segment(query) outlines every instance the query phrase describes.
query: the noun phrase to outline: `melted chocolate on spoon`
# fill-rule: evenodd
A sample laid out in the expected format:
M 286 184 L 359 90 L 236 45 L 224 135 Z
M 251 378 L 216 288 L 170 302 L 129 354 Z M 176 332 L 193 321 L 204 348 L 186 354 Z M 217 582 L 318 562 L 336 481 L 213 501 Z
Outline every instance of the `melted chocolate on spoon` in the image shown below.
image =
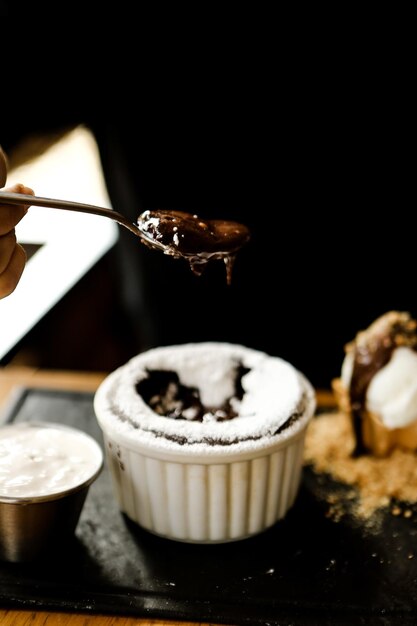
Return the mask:
M 165 254 L 178 258 L 185 258 L 189 263 L 192 271 L 200 276 L 208 262 L 214 260 L 223 260 L 226 266 L 227 283 L 230 284 L 234 259 L 238 251 L 251 237 L 247 227 L 237 222 L 222 220 L 204 220 L 195 215 L 180 211 L 146 210 L 138 217 L 137 224 L 149 246 L 162 248 Z

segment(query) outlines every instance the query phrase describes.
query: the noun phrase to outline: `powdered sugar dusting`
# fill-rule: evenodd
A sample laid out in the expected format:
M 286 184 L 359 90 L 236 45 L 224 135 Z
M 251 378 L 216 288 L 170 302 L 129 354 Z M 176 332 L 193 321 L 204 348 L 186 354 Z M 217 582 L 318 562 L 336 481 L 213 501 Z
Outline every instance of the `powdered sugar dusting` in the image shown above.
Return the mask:
M 284 436 L 278 433 L 290 419 L 294 418 L 294 424 L 285 428 L 284 432 L 298 427 L 296 422 L 305 422 L 304 417 L 309 418 L 314 408 L 314 395 L 311 386 L 297 370 L 284 360 L 238 345 L 211 342 L 158 348 L 139 355 L 114 372 L 103 382 L 96 395 L 95 402 L 96 414 L 104 429 L 115 436 L 120 435 L 133 441 L 152 445 L 163 449 L 194 448 L 211 454 L 223 447 L 236 446 L 243 449 L 251 449 L 262 447 L 264 438 Z M 198 389 L 202 403 L 208 407 L 220 406 L 235 395 L 236 368 L 240 365 L 250 370 L 241 380 L 244 393 L 242 400 L 234 403 L 238 416 L 227 421 L 203 420 L 203 422 L 172 419 L 157 415 L 143 400 L 136 391 L 136 384 L 148 375 L 146 370 L 171 370 L 177 373 L 182 384 Z

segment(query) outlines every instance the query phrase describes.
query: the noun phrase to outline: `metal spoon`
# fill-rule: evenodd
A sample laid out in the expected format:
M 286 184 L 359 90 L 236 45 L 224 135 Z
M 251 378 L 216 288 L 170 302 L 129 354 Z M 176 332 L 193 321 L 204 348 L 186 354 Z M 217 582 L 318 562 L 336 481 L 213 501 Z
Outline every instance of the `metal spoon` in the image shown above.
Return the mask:
M 141 241 L 149 247 L 161 250 L 166 254 L 178 258 L 186 259 L 194 273 L 201 274 L 208 262 L 214 260 L 221 260 L 225 261 L 228 284 L 231 280 L 231 274 L 234 258 L 239 249 L 249 240 L 250 234 L 247 227 L 236 222 L 221 220 L 202 220 L 198 216 L 180 211 L 158 210 L 147 210 L 140 214 L 135 224 L 123 215 L 113 210 L 72 201 L 41 197 L 4 191 L 0 191 L 0 203 L 13 204 L 23 204 L 88 213 L 110 218 L 126 228 L 141 239 Z
M 111 209 L 102 208 L 98 206 L 65 200 L 55 199 L 3 191 L 0 191 L 0 203 L 11 204 L 24 204 L 49 208 L 60 209 L 94 214 L 112 219 L 129 230 L 142 239 L 146 239 L 146 243 L 149 245 L 149 238 L 144 235 L 137 225 L 121 214 Z M 162 250 L 162 245 L 155 241 L 153 245 Z

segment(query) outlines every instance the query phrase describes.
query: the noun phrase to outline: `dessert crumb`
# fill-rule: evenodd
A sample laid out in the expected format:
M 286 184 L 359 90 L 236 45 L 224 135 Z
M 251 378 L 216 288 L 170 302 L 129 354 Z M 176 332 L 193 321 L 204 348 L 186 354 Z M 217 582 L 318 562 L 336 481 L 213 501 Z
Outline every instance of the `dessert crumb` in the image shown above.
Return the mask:
M 413 514 L 412 505 L 417 502 L 417 455 L 410 450 L 394 449 L 389 456 L 383 458 L 366 455 L 356 457 L 352 456 L 355 444 L 349 417 L 343 412 L 324 413 L 312 420 L 307 432 L 305 450 L 305 464 L 311 466 L 315 473 L 327 475 L 345 486 L 349 486 L 353 489 L 341 492 L 337 488 L 333 490 L 326 487 L 325 500 L 328 505 L 327 516 L 338 522 L 345 514 L 349 513 L 370 524 L 377 524 L 378 512 L 387 508 L 392 515 L 410 518 Z M 408 505 L 402 507 L 401 503 Z

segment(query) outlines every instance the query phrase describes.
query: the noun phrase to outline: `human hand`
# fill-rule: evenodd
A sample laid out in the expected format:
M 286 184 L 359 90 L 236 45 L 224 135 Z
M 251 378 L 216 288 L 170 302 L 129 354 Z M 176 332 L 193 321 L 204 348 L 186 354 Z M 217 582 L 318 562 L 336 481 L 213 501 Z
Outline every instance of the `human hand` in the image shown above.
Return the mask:
M 26 262 L 26 254 L 22 246 L 16 242 L 15 226 L 22 218 L 26 213 L 28 209 L 28 205 L 15 205 L 1 204 L 0 198 L 0 298 L 6 297 L 13 292 L 19 281 Z M 5 182 L 7 169 L 4 154 L 0 147 L 0 186 L 3 186 Z M 11 192 L 34 195 L 33 190 L 21 184 L 17 184 L 6 190 Z

